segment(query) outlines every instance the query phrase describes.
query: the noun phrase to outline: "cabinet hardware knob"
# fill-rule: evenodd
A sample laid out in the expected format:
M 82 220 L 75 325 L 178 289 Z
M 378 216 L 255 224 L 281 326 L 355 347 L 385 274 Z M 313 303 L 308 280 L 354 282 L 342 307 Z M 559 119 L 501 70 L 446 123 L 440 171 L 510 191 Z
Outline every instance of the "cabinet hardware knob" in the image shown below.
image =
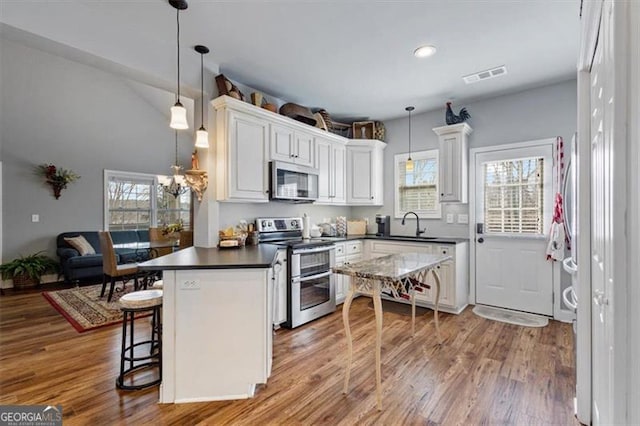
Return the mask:
M 441 195 L 442 198 L 444 195 L 444 193 L 439 194 Z
M 372 201 L 374 198 L 374 196 L 371 196 Z

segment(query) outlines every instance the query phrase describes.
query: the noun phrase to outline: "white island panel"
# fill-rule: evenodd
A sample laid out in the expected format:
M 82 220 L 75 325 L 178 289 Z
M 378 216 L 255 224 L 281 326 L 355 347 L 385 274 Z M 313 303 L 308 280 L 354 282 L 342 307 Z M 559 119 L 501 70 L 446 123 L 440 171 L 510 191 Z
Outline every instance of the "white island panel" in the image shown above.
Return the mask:
M 272 304 L 273 291 L 270 269 L 207 269 L 201 270 L 164 270 L 163 345 L 163 379 L 160 395 L 160 402 L 172 403 L 238 399 L 252 397 L 256 384 L 266 383 L 271 371 L 272 348 L 271 313 L 269 308 Z

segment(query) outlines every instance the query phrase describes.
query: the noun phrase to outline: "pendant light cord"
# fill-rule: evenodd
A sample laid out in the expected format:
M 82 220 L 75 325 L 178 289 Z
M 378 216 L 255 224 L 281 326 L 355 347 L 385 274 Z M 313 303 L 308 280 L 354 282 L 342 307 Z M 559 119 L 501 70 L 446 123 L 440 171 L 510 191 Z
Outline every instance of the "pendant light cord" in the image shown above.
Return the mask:
M 178 100 L 177 98 L 178 104 L 180 101 L 180 25 L 179 16 L 180 10 L 176 8 L 177 12 L 177 75 L 178 79 L 177 90 Z
M 178 133 L 176 129 L 175 134 L 175 166 L 178 167 Z
M 409 159 L 411 159 L 411 123 L 411 109 L 409 112 Z
M 204 126 L 203 113 L 203 100 L 204 96 L 203 83 L 203 55 L 201 52 L 201 128 L 205 127 Z

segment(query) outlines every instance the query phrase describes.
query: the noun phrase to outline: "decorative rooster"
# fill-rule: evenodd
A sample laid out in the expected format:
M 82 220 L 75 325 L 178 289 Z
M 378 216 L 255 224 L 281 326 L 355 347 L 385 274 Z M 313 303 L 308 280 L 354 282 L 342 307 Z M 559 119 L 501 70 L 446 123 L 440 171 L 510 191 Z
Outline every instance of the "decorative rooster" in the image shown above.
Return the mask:
M 446 120 L 446 124 L 449 125 L 458 124 L 467 121 L 471 116 L 466 110 L 466 108 L 463 108 L 460 110 L 458 115 L 454 114 L 451 108 L 451 102 L 446 102 L 446 114 L 445 118 Z

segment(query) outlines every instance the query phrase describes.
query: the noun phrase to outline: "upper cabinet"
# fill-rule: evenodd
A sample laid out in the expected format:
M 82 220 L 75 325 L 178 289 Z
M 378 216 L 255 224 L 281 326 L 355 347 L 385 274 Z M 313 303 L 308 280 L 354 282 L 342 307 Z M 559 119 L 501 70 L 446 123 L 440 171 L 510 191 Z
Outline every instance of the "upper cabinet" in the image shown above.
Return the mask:
M 300 130 L 295 129 L 291 126 L 275 123 L 270 124 L 270 160 L 284 161 L 301 165 L 312 167 L 314 166 L 314 138 L 313 134 Z
M 269 122 L 259 117 L 219 105 L 214 104 L 216 111 L 215 129 L 216 139 L 216 171 L 217 199 L 221 201 L 256 202 L 268 202 L 269 198 L 268 189 L 268 162 L 267 157 L 269 137 Z
M 383 152 L 386 146 L 386 143 L 376 140 L 350 140 L 347 145 L 347 205 L 383 205 L 383 178 L 384 174 L 383 165 Z
M 432 129 L 438 135 L 439 141 L 439 165 L 440 171 L 439 176 L 440 198 L 440 203 L 467 203 L 468 191 L 468 137 L 471 133 L 473 129 L 466 123 L 444 126 Z
M 269 161 L 277 160 L 319 169 L 319 204 L 344 205 L 383 205 L 383 151 L 387 144 L 377 140 L 352 140 L 318 129 L 227 96 L 222 96 L 210 101 L 216 116 L 212 127 L 216 136 L 216 163 L 215 167 L 217 196 L 217 201 L 244 202 L 269 202 Z
M 346 147 L 344 142 L 337 140 L 333 140 L 326 137 L 315 137 L 315 166 L 319 171 L 319 196 L 316 204 L 346 204 Z

